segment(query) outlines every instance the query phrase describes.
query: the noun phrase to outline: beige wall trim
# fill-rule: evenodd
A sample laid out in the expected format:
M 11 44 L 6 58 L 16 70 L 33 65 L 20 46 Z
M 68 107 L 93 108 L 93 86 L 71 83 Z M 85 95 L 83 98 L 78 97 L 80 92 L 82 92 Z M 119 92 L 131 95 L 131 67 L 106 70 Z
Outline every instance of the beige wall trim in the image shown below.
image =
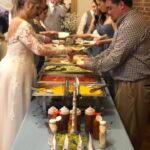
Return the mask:
M 77 13 L 77 0 L 71 0 L 71 11 L 72 13 L 75 12 Z

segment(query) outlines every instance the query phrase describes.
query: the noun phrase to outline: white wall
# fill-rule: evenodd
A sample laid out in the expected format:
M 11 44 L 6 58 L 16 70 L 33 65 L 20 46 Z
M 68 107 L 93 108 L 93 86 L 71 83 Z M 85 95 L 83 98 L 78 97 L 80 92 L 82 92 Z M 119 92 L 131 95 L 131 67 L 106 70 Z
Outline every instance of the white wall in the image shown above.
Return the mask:
M 64 3 L 67 4 L 71 3 L 71 0 L 64 0 Z
M 0 0 L 0 7 L 6 10 L 11 10 L 13 6 L 12 4 L 12 0 Z

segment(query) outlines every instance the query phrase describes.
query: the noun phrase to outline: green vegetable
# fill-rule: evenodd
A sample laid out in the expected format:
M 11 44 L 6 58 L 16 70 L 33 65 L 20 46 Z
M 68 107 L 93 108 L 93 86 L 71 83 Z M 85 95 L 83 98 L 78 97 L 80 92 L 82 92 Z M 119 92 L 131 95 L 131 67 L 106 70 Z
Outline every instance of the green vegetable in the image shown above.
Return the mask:
M 68 134 L 69 142 L 69 146 L 70 150 L 76 150 L 77 148 L 79 136 L 78 134 Z M 65 136 L 67 134 L 62 134 L 58 133 L 56 136 L 57 146 L 58 146 L 58 150 L 62 150 L 64 144 Z M 85 146 L 86 148 L 87 142 L 87 137 L 85 136 L 81 136 L 84 148 Z

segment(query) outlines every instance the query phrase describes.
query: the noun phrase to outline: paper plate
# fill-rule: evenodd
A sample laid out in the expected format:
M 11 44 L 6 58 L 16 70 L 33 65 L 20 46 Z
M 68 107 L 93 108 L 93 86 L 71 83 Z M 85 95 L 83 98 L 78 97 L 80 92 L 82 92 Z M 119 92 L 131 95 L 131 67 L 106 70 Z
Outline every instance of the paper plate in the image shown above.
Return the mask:
M 69 36 L 69 32 L 58 32 L 58 38 L 62 38 L 60 39 L 65 38 Z

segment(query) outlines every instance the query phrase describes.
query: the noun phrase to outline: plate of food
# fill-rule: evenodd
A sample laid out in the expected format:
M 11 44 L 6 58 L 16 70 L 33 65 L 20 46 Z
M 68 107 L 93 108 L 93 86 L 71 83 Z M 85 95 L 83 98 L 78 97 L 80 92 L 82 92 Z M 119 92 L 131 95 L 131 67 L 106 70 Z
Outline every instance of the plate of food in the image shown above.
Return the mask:
M 54 48 L 55 47 L 56 48 L 57 46 L 57 50 L 63 50 L 65 48 L 63 44 L 44 44 L 44 46 L 50 48 Z
M 52 40 L 52 43 L 57 44 L 65 44 L 65 40 Z
M 66 38 L 70 35 L 69 32 L 58 32 L 58 38 L 59 38 L 61 39 Z
M 80 51 L 85 49 L 85 47 L 83 46 L 71 46 L 72 49 L 76 51 Z
M 87 46 L 91 46 L 95 44 L 96 42 L 97 41 L 92 41 L 84 40 L 80 40 L 82 41 L 78 41 L 75 43 L 80 45 Z
M 77 55 L 73 56 L 73 63 L 78 64 L 79 64 L 79 65 L 84 63 L 84 58 L 86 58 L 82 55 Z

